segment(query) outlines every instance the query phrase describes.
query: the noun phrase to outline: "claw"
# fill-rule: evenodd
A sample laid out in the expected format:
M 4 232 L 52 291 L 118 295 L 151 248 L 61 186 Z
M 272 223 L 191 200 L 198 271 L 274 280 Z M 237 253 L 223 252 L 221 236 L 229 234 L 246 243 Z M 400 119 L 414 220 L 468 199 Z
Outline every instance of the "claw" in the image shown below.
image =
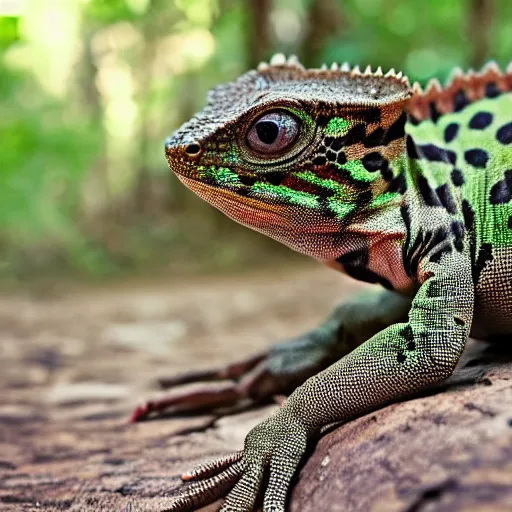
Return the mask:
M 170 408 L 172 413 L 193 412 L 209 412 L 222 408 L 232 408 L 248 401 L 260 403 L 266 400 L 271 400 L 274 395 L 288 394 L 309 377 L 330 364 L 329 352 L 327 348 L 319 350 L 317 339 L 308 334 L 278 345 L 269 352 L 257 355 L 219 369 L 187 372 L 172 378 L 159 380 L 162 388 L 175 388 L 166 396 L 154 401 L 150 401 L 136 408 L 129 419 L 131 423 L 143 420 L 154 414 L 159 414 Z M 185 384 L 190 386 L 181 388 Z
M 213 409 L 234 404 L 240 399 L 244 397 L 242 393 L 237 387 L 235 382 L 227 382 L 212 384 L 200 384 L 194 385 L 193 389 L 181 389 L 159 400 L 146 402 L 144 405 L 138 406 L 132 414 L 129 421 L 132 423 L 146 419 L 150 414 L 162 412 L 171 407 L 176 407 L 180 412 L 189 411 L 198 411 L 204 409 Z
M 174 408 L 174 412 L 197 412 L 217 409 L 223 407 L 235 406 L 240 401 L 249 397 L 257 401 L 264 397 L 271 397 L 279 387 L 278 380 L 270 375 L 263 360 L 266 356 L 256 356 L 243 362 L 231 365 L 222 370 L 213 372 L 198 372 L 182 375 L 172 380 L 172 385 L 177 385 L 196 380 L 195 376 L 209 377 L 210 381 L 194 383 L 185 388 L 177 389 L 159 400 L 151 401 L 137 407 L 128 421 L 132 423 L 147 419 L 152 413 L 161 413 L 167 409 Z M 230 377 L 234 380 L 216 381 Z

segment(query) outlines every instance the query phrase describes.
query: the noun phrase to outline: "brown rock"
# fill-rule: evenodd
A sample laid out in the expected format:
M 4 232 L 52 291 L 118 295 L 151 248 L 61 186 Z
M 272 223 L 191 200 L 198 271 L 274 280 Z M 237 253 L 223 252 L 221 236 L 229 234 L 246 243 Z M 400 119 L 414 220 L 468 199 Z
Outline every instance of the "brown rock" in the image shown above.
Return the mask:
M 470 385 L 455 387 L 434 395 L 394 404 L 346 424 L 323 437 L 301 471 L 291 499 L 290 512 L 351 511 L 407 512 L 512 511 L 512 363 L 503 361 L 489 368 L 484 378 Z M 484 361 L 472 367 L 484 371 Z M 455 377 L 460 377 L 465 368 L 460 368 Z

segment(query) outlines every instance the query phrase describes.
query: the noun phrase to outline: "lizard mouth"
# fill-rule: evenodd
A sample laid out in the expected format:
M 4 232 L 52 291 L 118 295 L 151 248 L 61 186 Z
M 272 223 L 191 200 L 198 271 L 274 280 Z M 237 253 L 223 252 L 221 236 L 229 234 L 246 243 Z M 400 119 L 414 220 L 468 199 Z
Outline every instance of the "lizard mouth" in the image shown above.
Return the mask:
M 203 182 L 177 173 L 178 179 L 197 195 L 207 202 L 221 211 L 234 220 L 260 231 L 270 229 L 277 226 L 283 229 L 293 230 L 293 225 L 287 218 L 286 212 L 287 208 L 286 205 L 272 204 L 263 201 L 255 197 L 243 196 L 232 190 L 220 188 Z
M 265 201 L 256 197 L 243 196 L 232 190 L 224 189 L 178 174 L 180 181 L 200 197 L 235 221 L 272 238 L 286 245 L 292 249 L 323 261 L 337 257 L 340 251 L 339 246 L 342 240 L 342 226 L 339 219 L 322 217 L 310 210 L 287 204 L 282 204 Z

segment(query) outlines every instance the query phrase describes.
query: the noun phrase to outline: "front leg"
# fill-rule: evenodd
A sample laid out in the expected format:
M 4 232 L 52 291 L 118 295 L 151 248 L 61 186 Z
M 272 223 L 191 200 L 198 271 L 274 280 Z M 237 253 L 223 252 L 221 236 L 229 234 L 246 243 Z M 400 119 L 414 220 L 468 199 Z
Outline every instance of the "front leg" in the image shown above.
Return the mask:
M 380 406 L 391 400 L 419 391 L 450 376 L 462 352 L 470 330 L 474 303 L 470 258 L 464 254 L 453 252 L 444 254 L 438 262 L 423 260 L 419 267 L 419 281 L 421 285 L 411 305 L 408 322 L 391 325 L 370 339 L 327 369 L 309 379 L 292 394 L 277 412 L 252 430 L 247 436 L 244 451 L 212 464 L 201 466 L 188 475 L 186 479 L 197 479 L 166 512 L 187 511 L 214 501 L 233 487 L 227 495 L 222 512 L 248 512 L 252 510 L 259 491 L 265 469 L 270 467 L 270 477 L 264 500 L 264 512 L 284 511 L 288 488 L 305 450 L 307 439 L 324 426 L 349 419 Z
M 395 324 L 378 333 L 345 357 L 309 380 L 288 398 L 288 406 L 297 412 L 310 430 L 364 413 L 391 400 L 417 392 L 433 384 L 443 381 L 451 375 L 459 359 L 470 331 L 474 306 L 474 290 L 469 256 L 456 252 L 444 254 L 439 262 L 422 261 L 419 267 L 419 281 L 421 285 L 411 305 L 408 322 Z

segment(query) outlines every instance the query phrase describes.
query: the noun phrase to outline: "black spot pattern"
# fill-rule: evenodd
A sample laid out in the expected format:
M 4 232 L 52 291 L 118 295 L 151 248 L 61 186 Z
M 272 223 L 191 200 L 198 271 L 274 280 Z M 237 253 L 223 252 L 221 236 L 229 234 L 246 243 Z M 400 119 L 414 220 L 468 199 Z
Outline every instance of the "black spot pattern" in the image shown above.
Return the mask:
M 449 124 L 445 127 L 444 134 L 444 139 L 446 143 L 452 142 L 455 138 L 457 135 L 459 130 L 459 126 L 457 123 L 453 122 Z
M 371 172 L 375 172 L 380 170 L 384 167 L 388 166 L 387 160 L 383 158 L 379 152 L 372 152 L 365 155 L 362 160 L 363 165 L 367 171 Z
M 347 253 L 337 258 L 336 261 L 342 264 L 345 272 L 350 276 L 358 280 L 370 283 L 379 283 L 387 289 L 393 290 L 392 284 L 385 278 L 379 275 L 367 268 L 369 261 L 369 257 L 368 250 L 364 249 L 358 249 Z
M 328 116 L 322 114 L 318 116 L 316 121 L 317 125 L 321 127 L 325 127 L 329 122 L 331 118 L 332 117 Z
M 464 224 L 460 221 L 456 220 L 451 223 L 451 231 L 453 235 L 454 241 L 454 247 L 458 252 L 462 252 L 464 247 L 463 241 L 464 237 Z
M 441 296 L 442 296 L 443 289 L 442 291 L 442 285 L 437 281 L 433 280 L 429 280 L 429 281 L 426 293 L 427 297 L 432 298 L 437 298 Z
M 406 138 L 406 147 L 409 158 L 414 159 L 418 159 L 419 157 L 416 145 L 410 135 L 409 134 Z
M 456 168 L 454 168 L 451 173 L 451 178 L 454 185 L 459 187 L 463 185 L 464 183 L 464 177 L 462 171 Z
M 327 157 L 330 161 L 336 161 L 336 152 L 340 151 L 344 147 L 363 142 L 366 136 L 366 128 L 364 124 L 357 124 L 350 129 L 343 137 L 335 137 L 329 136 L 325 137 L 323 153 L 326 153 Z
M 321 146 L 321 155 L 317 155 L 312 162 L 315 165 L 324 165 L 328 163 L 335 163 L 342 165 L 346 163 L 347 159 L 345 154 L 342 150 L 345 141 L 345 137 L 334 138 L 329 136 L 324 139 L 324 145 Z
M 359 124 L 352 127 L 349 131 L 345 136 L 340 138 L 342 142 L 342 146 L 347 146 L 351 145 L 356 144 L 363 141 L 366 136 L 366 128 L 364 124 Z
M 257 180 L 256 177 L 244 174 L 240 174 L 239 177 L 240 182 L 244 185 L 249 186 L 251 186 L 255 184 Z
M 462 89 L 455 94 L 454 99 L 454 112 L 459 112 L 463 110 L 466 106 L 470 104 L 470 102 L 465 93 Z
M 356 206 L 355 210 L 360 209 L 364 207 L 369 204 L 372 199 L 372 194 L 371 190 L 362 190 L 357 194 L 356 201 Z M 361 188 L 366 187 L 367 187 L 367 183 L 363 181 L 361 183 Z M 351 182 L 352 184 L 356 184 L 358 182 L 352 181 Z
M 505 145 L 510 144 L 512 143 L 512 122 L 509 122 L 498 129 L 497 134 L 496 132 L 496 137 L 499 142 Z
M 331 207 L 327 197 L 325 196 L 317 196 L 317 203 L 322 216 L 324 217 L 335 218 L 336 214 Z
M 404 112 L 388 129 L 386 133 L 385 140 L 385 144 L 388 144 L 393 141 L 401 138 L 405 136 L 405 125 L 407 120 L 407 116 Z
M 512 170 L 508 170 L 504 172 L 504 179 L 499 181 L 492 186 L 490 192 L 489 196 L 489 200 L 491 204 L 501 204 L 508 203 L 512 198 Z
M 336 163 L 340 164 L 341 165 L 345 164 L 347 161 L 347 159 L 345 153 L 342 151 L 340 151 L 337 155 L 336 159 Z
M 423 199 L 424 203 L 428 206 L 442 206 L 440 200 L 435 192 L 430 186 L 427 180 L 423 175 L 419 175 L 417 179 L 417 183 L 419 191 Z
M 418 149 L 420 157 L 424 158 L 430 161 L 448 162 L 452 164 L 456 164 L 456 154 L 454 151 L 441 148 L 433 144 L 418 145 Z
M 388 191 L 391 192 L 397 192 L 401 194 L 403 194 L 406 190 L 406 183 L 405 176 L 401 173 L 391 180 L 388 187 Z
M 381 127 L 376 128 L 375 130 L 366 137 L 363 143 L 366 148 L 371 148 L 383 145 L 387 145 L 396 140 L 405 136 L 405 124 L 407 120 L 407 116 L 404 111 L 400 116 L 386 131 Z
M 507 225 L 509 229 L 512 229 L 512 216 L 509 216 L 508 220 Z
M 434 124 L 437 123 L 438 120 L 440 116 L 440 113 L 435 103 L 434 102 L 430 102 L 428 106 L 429 108 L 430 118 Z
M 485 96 L 488 98 L 495 98 L 501 95 L 502 91 L 499 89 L 495 83 L 489 83 L 486 85 L 485 92 Z
M 353 110 L 348 109 L 344 115 L 351 118 L 351 119 L 361 121 L 367 124 L 377 123 L 381 121 L 381 110 L 377 107 L 369 107 L 369 108 Z M 330 108 L 329 106 L 325 108 Z
M 430 257 L 430 261 L 434 263 L 439 263 L 439 262 L 444 254 L 448 254 L 452 252 L 452 247 L 448 245 L 445 245 L 434 252 Z
M 384 145 L 384 140 L 385 132 L 382 127 L 379 127 L 373 131 L 364 141 L 364 147 L 368 148 L 378 147 L 376 146 Z
M 406 341 L 409 343 L 413 342 L 414 336 L 411 325 L 407 324 L 400 332 L 400 334 L 404 339 Z
M 419 125 L 421 121 L 415 117 L 409 114 L 408 119 L 409 123 L 415 126 Z
M 273 185 L 280 185 L 285 178 L 286 178 L 287 174 L 283 172 L 268 172 L 270 173 L 265 173 L 264 177 L 267 182 Z
M 493 115 L 488 112 L 478 112 L 473 116 L 469 122 L 469 128 L 477 130 L 482 130 L 488 127 L 492 123 L 493 119 Z
M 408 275 L 412 277 L 416 275 L 420 259 L 431 252 L 430 261 L 438 262 L 442 254 L 452 251 L 452 246 L 447 243 L 448 239 L 448 232 L 446 228 L 441 226 L 434 230 L 420 228 L 415 239 L 411 245 L 410 232 L 410 227 L 406 225 L 408 233 L 403 249 L 403 255 L 404 267 Z
M 465 226 L 467 230 L 473 230 L 475 213 L 468 201 L 465 199 L 463 199 L 462 204 L 462 209 L 464 221 Z
M 475 167 L 480 168 L 485 168 L 487 164 L 489 157 L 488 153 L 482 149 L 471 149 L 465 151 L 464 156 L 467 163 Z
M 462 239 L 464 236 L 464 225 L 461 221 L 457 220 L 451 222 L 451 231 L 456 239 Z
M 474 268 L 474 277 L 476 284 L 478 281 L 481 273 L 489 261 L 493 260 L 492 249 L 492 244 L 482 244 L 480 248 L 476 262 Z
M 337 155 L 336 152 L 332 151 L 333 150 L 328 150 L 326 154 L 327 159 L 331 162 L 335 162 L 336 160 Z
M 450 214 L 454 214 L 457 210 L 455 202 L 452 196 L 449 188 L 447 184 L 439 186 L 436 190 L 436 192 L 442 205 L 443 205 Z
M 331 142 L 330 146 L 333 151 L 339 151 L 343 146 L 343 142 L 341 138 L 338 138 Z

